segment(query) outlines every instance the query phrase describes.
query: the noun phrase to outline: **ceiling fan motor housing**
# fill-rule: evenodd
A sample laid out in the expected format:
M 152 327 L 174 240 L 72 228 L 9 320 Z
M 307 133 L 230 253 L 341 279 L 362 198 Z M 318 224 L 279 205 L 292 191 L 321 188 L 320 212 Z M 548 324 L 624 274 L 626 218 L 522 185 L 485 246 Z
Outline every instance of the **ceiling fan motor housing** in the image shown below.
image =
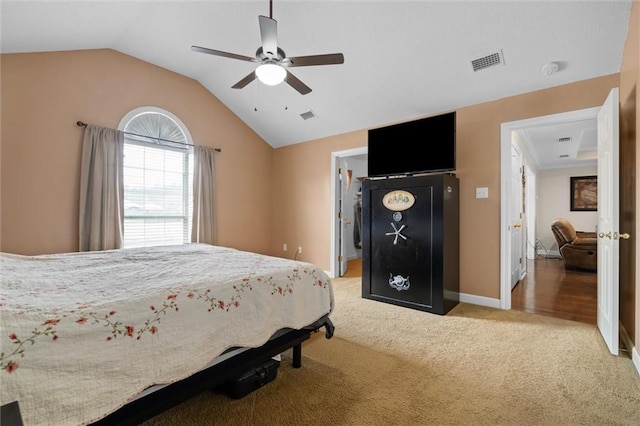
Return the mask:
M 278 62 L 282 62 L 286 57 L 285 53 L 281 48 L 277 48 L 277 55 L 273 55 L 271 52 L 267 52 L 272 54 L 269 55 L 265 54 L 262 46 L 257 49 L 256 54 L 256 58 L 257 58 L 259 62 L 264 62 L 267 60 L 273 60 Z

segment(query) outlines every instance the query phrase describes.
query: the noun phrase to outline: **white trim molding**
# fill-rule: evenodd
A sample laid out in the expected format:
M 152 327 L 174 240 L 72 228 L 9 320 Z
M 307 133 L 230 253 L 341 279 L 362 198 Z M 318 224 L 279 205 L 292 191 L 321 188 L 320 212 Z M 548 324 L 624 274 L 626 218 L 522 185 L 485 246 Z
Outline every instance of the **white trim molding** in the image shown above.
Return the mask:
M 511 173 L 511 155 L 512 133 L 524 128 L 544 126 L 549 125 L 596 118 L 600 107 L 593 107 L 584 109 L 514 121 L 501 123 L 500 130 L 501 143 L 500 148 L 501 179 L 500 210 L 500 309 L 511 309 L 511 250 L 509 210 L 511 199 L 511 181 L 509 177 Z
M 492 298 L 470 294 L 464 293 L 460 293 L 459 298 L 460 296 L 460 302 L 483 306 L 492 308 L 501 309 L 500 303 L 500 299 Z
M 619 322 L 619 331 L 621 339 L 625 347 L 630 353 L 631 358 L 633 363 L 637 371 L 640 375 L 640 355 L 638 352 L 636 347 L 634 347 L 633 343 L 622 323 L 623 322 Z
M 340 251 L 338 246 L 339 242 L 339 229 L 337 226 L 337 210 L 339 203 L 339 189 L 340 181 L 336 178 L 338 171 L 340 160 L 344 157 L 367 154 L 368 152 L 368 147 L 361 147 L 351 149 L 333 152 L 331 154 L 331 215 L 330 213 L 331 221 L 330 267 L 329 278 L 339 278 L 339 269 L 338 255 Z

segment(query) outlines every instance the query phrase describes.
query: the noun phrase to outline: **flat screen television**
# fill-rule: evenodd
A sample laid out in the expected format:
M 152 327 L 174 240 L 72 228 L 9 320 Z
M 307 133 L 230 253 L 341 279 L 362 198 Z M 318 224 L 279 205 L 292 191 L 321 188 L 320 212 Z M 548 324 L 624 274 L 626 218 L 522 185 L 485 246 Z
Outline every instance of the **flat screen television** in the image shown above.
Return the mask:
M 368 177 L 399 176 L 454 171 L 456 167 L 456 111 L 452 112 L 388 126 L 368 130 Z

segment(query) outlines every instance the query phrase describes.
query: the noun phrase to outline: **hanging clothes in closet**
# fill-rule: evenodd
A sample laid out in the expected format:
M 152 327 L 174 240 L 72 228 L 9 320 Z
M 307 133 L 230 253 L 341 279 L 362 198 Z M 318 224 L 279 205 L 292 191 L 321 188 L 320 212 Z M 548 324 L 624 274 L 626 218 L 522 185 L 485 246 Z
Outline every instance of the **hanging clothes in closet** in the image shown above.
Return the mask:
M 360 189 L 356 194 L 356 197 L 354 205 L 354 226 L 353 235 L 354 245 L 356 249 L 361 249 L 362 247 L 361 233 L 362 229 L 362 193 Z

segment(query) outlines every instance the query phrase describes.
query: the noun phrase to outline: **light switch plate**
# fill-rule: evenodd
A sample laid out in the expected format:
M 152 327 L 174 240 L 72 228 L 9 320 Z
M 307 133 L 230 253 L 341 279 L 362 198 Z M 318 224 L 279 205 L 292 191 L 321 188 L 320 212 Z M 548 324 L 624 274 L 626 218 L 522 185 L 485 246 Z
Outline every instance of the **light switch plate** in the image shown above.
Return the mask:
M 488 187 L 480 187 L 476 188 L 476 199 L 484 198 L 488 198 Z

